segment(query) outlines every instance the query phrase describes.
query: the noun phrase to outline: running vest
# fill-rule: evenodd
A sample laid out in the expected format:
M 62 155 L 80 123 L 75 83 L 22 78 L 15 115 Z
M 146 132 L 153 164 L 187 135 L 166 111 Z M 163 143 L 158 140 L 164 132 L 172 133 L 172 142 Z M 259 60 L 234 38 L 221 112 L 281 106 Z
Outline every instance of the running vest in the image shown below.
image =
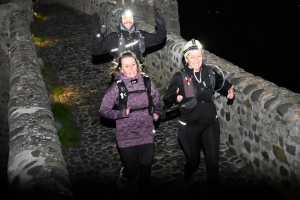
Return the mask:
M 119 56 L 129 48 L 131 47 L 135 47 L 137 44 L 140 52 L 140 58 L 137 58 L 141 61 L 143 61 L 143 59 L 142 55 L 145 51 L 145 39 L 140 32 L 141 31 L 136 30 L 135 32 L 131 33 L 133 40 L 132 42 L 127 44 L 125 43 L 125 39 L 122 33 L 123 32 L 118 32 L 118 39 L 119 37 L 118 44 L 118 51 L 117 49 L 118 56 Z
M 148 107 L 144 107 L 135 109 L 130 109 L 130 112 L 134 112 L 135 111 L 148 109 L 150 115 L 152 115 L 154 110 L 154 108 L 151 93 L 151 84 L 150 77 L 146 75 L 142 75 L 143 77 L 145 88 L 144 90 L 128 91 L 126 86 L 123 80 L 117 80 L 117 84 L 119 89 L 119 104 L 116 109 L 119 110 L 126 109 L 127 107 L 128 96 L 133 93 L 136 93 L 147 92 L 148 100 L 149 102 Z
M 191 94 L 191 90 L 190 92 L 189 89 L 186 90 L 187 87 L 191 85 L 191 86 L 195 87 L 193 85 L 192 78 L 188 75 L 184 69 L 183 69 L 181 70 L 180 70 L 183 81 L 185 92 L 185 96 L 187 97 L 191 97 L 195 96 L 195 92 L 194 94 Z M 208 71 L 212 89 L 214 89 L 216 81 L 215 74 L 213 71 L 214 70 L 210 67 L 209 71 Z
M 196 106 L 197 104 L 196 96 L 197 94 L 196 89 L 193 84 L 192 78 L 188 75 L 184 69 L 180 70 L 183 82 L 185 97 L 189 98 L 193 97 L 193 99 L 186 103 L 181 105 L 181 107 L 185 107 L 186 109 L 190 109 Z M 212 89 L 214 89 L 216 80 L 215 75 L 212 68 L 210 67 L 208 72 L 211 84 Z M 214 96 L 212 96 L 212 101 L 214 101 Z

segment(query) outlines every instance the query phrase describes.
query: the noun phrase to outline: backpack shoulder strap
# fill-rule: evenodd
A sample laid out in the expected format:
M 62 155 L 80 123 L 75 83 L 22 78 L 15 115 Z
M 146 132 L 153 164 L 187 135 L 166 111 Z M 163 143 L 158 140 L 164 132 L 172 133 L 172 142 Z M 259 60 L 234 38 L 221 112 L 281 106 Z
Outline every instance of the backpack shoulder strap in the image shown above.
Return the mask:
M 126 48 L 125 45 L 125 40 L 124 36 L 122 32 L 118 32 L 118 56 L 120 56 L 124 51 L 125 53 Z
M 142 77 L 143 76 L 145 88 L 146 92 L 147 92 L 149 104 L 148 107 L 149 114 L 152 115 L 154 111 L 153 100 L 152 101 L 151 90 L 151 80 L 149 76 L 148 75 L 144 75 L 143 73 Z
M 184 88 L 185 96 L 186 97 L 188 98 L 195 97 L 196 94 L 195 89 L 192 78 L 187 74 L 185 70 L 181 70 L 180 72 L 182 79 Z
M 146 94 L 151 94 L 151 81 L 149 76 L 144 74 L 142 75 L 143 77 L 144 83 L 146 92 L 148 93 Z
M 180 69 L 180 73 L 182 77 L 182 79 L 188 78 L 186 77 L 190 78 L 190 76 L 188 75 L 184 69 L 182 69 L 181 71 Z
M 128 92 L 127 88 L 125 84 L 122 80 L 117 80 L 117 83 L 119 91 L 119 105 L 117 106 L 117 110 L 121 110 L 127 108 Z
M 143 54 L 145 51 L 145 38 L 141 33 L 139 30 L 135 30 L 137 31 L 134 33 L 136 33 L 138 38 L 137 39 L 139 40 L 139 44 L 140 52 Z
M 208 72 L 209 73 L 210 83 L 211 81 L 212 90 L 216 89 L 215 88 L 216 80 L 215 73 L 212 68 L 213 67 L 208 67 L 210 68 Z

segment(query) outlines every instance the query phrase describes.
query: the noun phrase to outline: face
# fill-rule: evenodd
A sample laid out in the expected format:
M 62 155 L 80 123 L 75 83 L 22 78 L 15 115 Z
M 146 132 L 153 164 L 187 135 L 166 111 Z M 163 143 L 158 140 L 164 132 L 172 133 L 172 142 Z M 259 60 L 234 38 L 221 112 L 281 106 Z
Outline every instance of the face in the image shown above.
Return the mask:
M 200 69 L 202 64 L 202 50 L 200 49 L 196 50 L 191 50 L 188 55 L 185 59 L 188 64 L 188 66 L 190 69 L 194 69 L 196 72 L 201 70 Z
M 126 77 L 131 78 L 135 78 L 137 75 L 138 69 L 136 61 L 134 57 L 123 57 L 121 61 L 121 65 L 120 69 L 121 73 L 123 73 Z
M 122 24 L 124 27 L 125 28 L 128 30 L 130 30 L 132 27 L 134 23 L 134 19 L 133 16 L 123 16 L 122 19 Z

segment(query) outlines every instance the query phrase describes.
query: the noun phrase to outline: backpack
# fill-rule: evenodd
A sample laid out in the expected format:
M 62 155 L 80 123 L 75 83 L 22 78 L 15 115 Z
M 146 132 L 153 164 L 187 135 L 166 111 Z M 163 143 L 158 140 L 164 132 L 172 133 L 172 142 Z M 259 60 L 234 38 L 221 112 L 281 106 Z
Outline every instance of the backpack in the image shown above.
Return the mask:
M 151 93 L 151 80 L 149 76 L 142 74 L 143 77 L 145 88 L 144 90 L 128 91 L 126 86 L 123 80 L 117 80 L 117 84 L 119 89 L 119 104 L 116 109 L 119 110 L 126 109 L 127 107 L 128 96 L 133 93 L 136 93 L 147 92 L 148 100 L 149 102 L 148 107 L 144 107 L 135 109 L 130 109 L 130 112 L 134 112 L 140 110 L 148 109 L 149 114 L 152 115 L 154 111 L 154 108 Z
M 194 87 L 193 82 L 191 79 L 191 78 L 186 72 L 183 68 L 181 71 L 180 69 L 180 73 L 183 81 L 183 85 L 185 90 L 184 93 L 185 91 L 185 96 L 188 97 L 192 97 L 196 94 L 191 94 L 191 92 L 186 90 L 187 86 L 190 85 Z M 211 88 L 212 86 L 212 90 L 213 92 L 216 84 L 216 77 L 215 73 L 211 67 L 210 67 L 208 71 L 208 75 L 210 80 Z
M 194 86 L 190 76 L 188 75 L 184 69 L 181 69 L 180 71 L 184 86 L 184 89 L 189 84 L 193 85 L 192 86 L 193 92 L 190 90 L 188 93 L 190 94 L 186 94 L 186 89 L 185 92 L 185 96 L 194 97 L 192 100 L 184 104 L 184 107 L 189 109 L 190 108 L 194 107 L 197 103 L 195 97 L 196 94 Z M 161 121 L 165 121 L 169 119 L 169 118 L 173 118 L 174 116 L 178 116 L 180 113 L 182 104 L 175 104 L 174 106 L 168 107 L 164 106 L 164 108 L 160 116 Z M 215 74 L 212 68 L 210 68 L 209 71 L 209 76 L 212 88 L 213 89 L 214 89 L 216 80 Z M 212 96 L 212 101 L 214 101 L 214 96 Z M 212 90 L 213 92 L 215 91 L 213 90 Z M 194 95 L 193 93 L 194 91 Z
M 197 104 L 196 96 L 197 94 L 196 90 L 193 84 L 193 82 L 191 78 L 186 72 L 183 68 L 181 71 L 180 69 L 181 77 L 182 77 L 185 94 L 185 96 L 189 98 L 193 97 L 190 101 L 184 104 L 182 104 L 182 107 L 184 107 L 188 109 L 190 109 L 196 106 Z M 214 92 L 215 83 L 216 81 L 215 74 L 212 68 L 210 66 L 209 71 L 208 71 L 212 89 L 210 89 Z M 215 99 L 213 95 L 212 94 L 212 103 Z
M 142 35 L 140 31 L 136 30 L 132 35 L 134 39 L 134 42 L 130 43 L 126 45 L 125 43 L 125 39 L 122 33 L 120 32 L 118 32 L 118 48 L 117 53 L 119 57 L 129 46 L 130 45 L 136 45 L 137 42 L 139 46 L 140 56 L 140 58 L 137 58 L 141 61 L 143 61 L 143 59 L 142 55 L 145 51 L 145 39 Z
M 183 81 L 184 85 L 184 88 L 186 88 L 186 86 L 191 84 L 193 87 L 193 82 L 192 82 L 190 77 L 183 68 L 181 71 L 180 69 L 180 71 Z M 209 73 L 208 77 L 209 76 L 211 84 L 212 89 L 210 90 L 214 91 L 216 80 L 215 73 L 211 67 L 210 66 L 208 73 Z M 187 94 L 186 92 L 188 91 L 185 90 L 185 96 L 190 97 L 191 97 L 191 94 Z M 186 81 L 183 80 L 188 80 Z

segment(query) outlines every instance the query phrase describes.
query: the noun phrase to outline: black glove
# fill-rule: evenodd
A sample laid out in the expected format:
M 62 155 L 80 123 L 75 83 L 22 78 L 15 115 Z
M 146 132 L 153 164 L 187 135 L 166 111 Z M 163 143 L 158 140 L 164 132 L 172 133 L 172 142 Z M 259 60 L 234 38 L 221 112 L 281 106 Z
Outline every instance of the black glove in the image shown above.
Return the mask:
M 155 19 L 155 21 L 157 25 L 161 25 L 165 24 L 165 20 L 158 14 L 156 14 Z
M 106 34 L 107 30 L 106 26 L 104 25 L 103 24 L 99 30 L 100 35 L 104 36 Z

